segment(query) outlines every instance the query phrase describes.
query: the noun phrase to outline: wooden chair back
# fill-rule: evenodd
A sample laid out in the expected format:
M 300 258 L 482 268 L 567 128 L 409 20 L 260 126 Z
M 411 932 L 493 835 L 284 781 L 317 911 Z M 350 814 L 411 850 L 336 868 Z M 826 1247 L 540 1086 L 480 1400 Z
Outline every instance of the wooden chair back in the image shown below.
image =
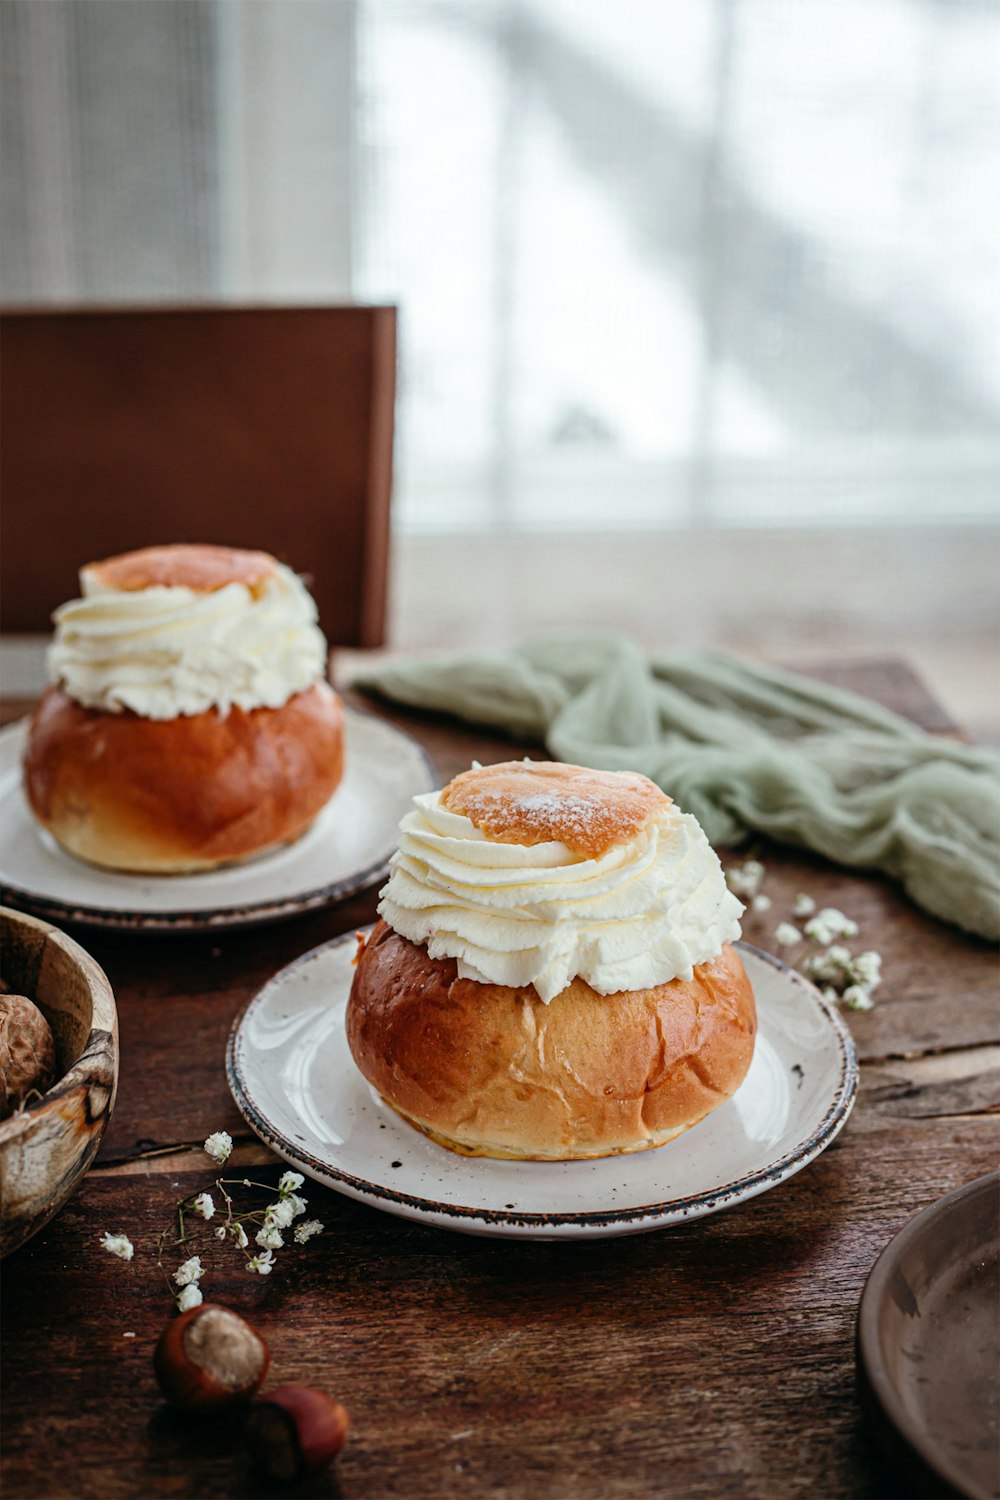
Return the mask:
M 384 644 L 395 384 L 396 315 L 393 307 L 259 308 L 199 307 L 189 309 L 9 311 L 0 316 L 0 626 L 5 631 L 47 631 L 52 609 L 78 593 L 77 571 L 84 562 L 159 542 L 201 541 L 269 550 L 307 577 L 317 600 L 322 626 L 332 644 L 371 647 Z

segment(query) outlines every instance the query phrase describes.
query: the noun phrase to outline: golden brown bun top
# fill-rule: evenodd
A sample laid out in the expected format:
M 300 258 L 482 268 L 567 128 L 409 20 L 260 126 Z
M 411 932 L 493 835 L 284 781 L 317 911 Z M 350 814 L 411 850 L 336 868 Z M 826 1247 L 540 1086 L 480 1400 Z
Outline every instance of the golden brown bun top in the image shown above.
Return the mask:
M 171 544 L 146 548 L 87 564 L 84 571 L 104 587 L 123 592 L 137 591 L 154 586 L 185 587 L 197 592 L 212 592 L 234 582 L 245 584 L 252 592 L 276 572 L 276 560 L 267 553 L 206 544 Z
M 555 762 L 514 761 L 476 768 L 458 775 L 443 791 L 439 802 L 447 811 L 465 816 L 491 841 L 529 846 L 548 841 L 560 841 L 584 858 L 599 858 L 614 846 L 630 842 L 650 815 L 671 800 L 647 777 L 637 773 L 601 771 Z

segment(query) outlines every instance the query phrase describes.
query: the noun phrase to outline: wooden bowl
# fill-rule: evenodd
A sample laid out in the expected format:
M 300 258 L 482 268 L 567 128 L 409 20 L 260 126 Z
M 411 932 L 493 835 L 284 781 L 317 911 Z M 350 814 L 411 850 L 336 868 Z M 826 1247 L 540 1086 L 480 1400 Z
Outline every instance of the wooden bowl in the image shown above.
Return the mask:
M 11 1253 L 47 1223 L 71 1195 L 96 1154 L 114 1104 L 118 1074 L 118 1030 L 116 1006 L 110 985 L 99 965 L 73 940 L 49 923 L 0 906 L 0 950 L 4 980 L 9 990 L 32 998 L 48 1020 L 54 1036 L 59 1078 L 46 1094 L 0 1123 L 0 1258 Z

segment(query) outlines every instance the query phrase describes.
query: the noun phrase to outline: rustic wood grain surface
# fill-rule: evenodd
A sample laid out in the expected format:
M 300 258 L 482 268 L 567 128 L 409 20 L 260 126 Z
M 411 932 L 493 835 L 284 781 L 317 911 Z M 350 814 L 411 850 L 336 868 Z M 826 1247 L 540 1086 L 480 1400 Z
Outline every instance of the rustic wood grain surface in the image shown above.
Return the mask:
M 679 1497 L 827 1497 L 888 1500 L 913 1494 L 910 1479 L 883 1462 L 859 1411 L 854 1390 L 854 1321 L 863 1282 L 878 1253 L 913 1212 L 996 1165 L 1000 1069 L 1000 1011 L 991 949 L 919 912 L 889 882 L 845 872 L 810 856 L 759 844 L 772 909 L 747 921 L 746 938 L 766 948 L 800 888 L 856 918 L 864 944 L 883 952 L 885 980 L 874 1012 L 849 1016 L 863 1064 L 860 1099 L 847 1128 L 827 1152 L 792 1180 L 734 1210 L 672 1230 L 595 1243 L 528 1244 L 466 1237 L 407 1223 L 308 1184 L 309 1208 L 329 1226 L 322 1237 L 282 1257 L 271 1278 L 248 1277 L 220 1248 L 211 1270 L 211 1296 L 250 1314 L 272 1347 L 272 1378 L 321 1384 L 352 1410 L 354 1433 L 334 1473 L 293 1493 L 355 1497 Z M 233 1017 L 272 972 L 309 947 L 372 919 L 374 891 L 328 911 L 251 932 L 146 937 L 73 930 L 108 973 L 118 998 L 121 1042 L 120 1096 L 96 1166 L 59 1217 L 3 1266 L 3 1494 L 7 1497 L 249 1497 L 279 1493 L 253 1476 L 233 1423 L 179 1418 L 160 1402 L 149 1357 L 171 1305 L 151 1252 L 178 1196 L 210 1186 L 214 1171 L 197 1146 L 210 1130 L 228 1129 L 237 1141 L 235 1173 L 274 1183 L 281 1169 L 244 1126 L 226 1091 L 222 1054 Z M 426 744 L 444 780 L 470 762 L 535 750 L 443 719 L 380 709 Z M 940 733 L 952 727 L 905 666 L 882 662 L 818 667 L 817 674 L 864 691 Z M 130 1264 L 111 1259 L 97 1244 L 103 1230 L 128 1232 L 138 1250 Z

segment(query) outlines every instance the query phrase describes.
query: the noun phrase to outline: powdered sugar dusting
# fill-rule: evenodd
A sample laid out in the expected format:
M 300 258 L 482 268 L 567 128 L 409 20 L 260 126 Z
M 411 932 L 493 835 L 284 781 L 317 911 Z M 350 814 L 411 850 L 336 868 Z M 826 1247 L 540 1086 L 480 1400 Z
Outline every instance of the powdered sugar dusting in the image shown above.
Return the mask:
M 441 804 L 450 811 L 463 814 L 491 841 L 531 846 L 542 842 L 559 841 L 584 858 L 597 858 L 615 845 L 630 842 L 649 816 L 670 801 L 649 779 L 635 773 L 606 772 L 548 762 L 509 762 L 474 769 L 457 777 L 442 793 Z

